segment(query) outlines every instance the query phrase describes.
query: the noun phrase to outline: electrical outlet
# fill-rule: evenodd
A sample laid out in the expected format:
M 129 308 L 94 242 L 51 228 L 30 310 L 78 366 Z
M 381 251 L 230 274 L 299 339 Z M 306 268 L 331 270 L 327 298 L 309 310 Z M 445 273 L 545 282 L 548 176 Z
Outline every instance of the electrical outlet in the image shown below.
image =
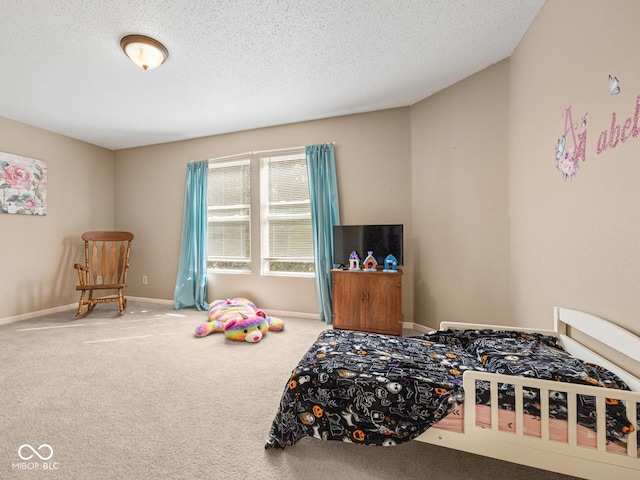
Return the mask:
M 148 277 L 145 275 L 143 275 L 142 278 L 142 283 L 143 285 L 147 285 L 148 283 Z
M 103 280 L 101 275 L 98 275 L 96 279 L 97 284 L 103 284 Z

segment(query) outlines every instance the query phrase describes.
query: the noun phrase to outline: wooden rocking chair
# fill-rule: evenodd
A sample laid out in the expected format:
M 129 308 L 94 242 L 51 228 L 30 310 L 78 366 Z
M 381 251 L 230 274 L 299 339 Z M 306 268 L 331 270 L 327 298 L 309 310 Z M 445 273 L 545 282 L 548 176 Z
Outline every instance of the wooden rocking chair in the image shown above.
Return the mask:
M 81 292 L 76 318 L 81 318 L 91 313 L 98 303 L 118 302 L 120 316 L 125 313 L 126 301 L 123 291 L 126 286 L 131 245 L 134 235 L 129 232 L 107 231 L 92 231 L 83 233 L 82 238 L 85 243 L 85 264 L 76 263 L 73 267 L 77 269 L 79 284 L 75 288 Z M 117 296 L 94 298 L 94 291 L 102 291 L 104 290 L 117 290 Z M 83 311 L 84 306 L 88 307 Z

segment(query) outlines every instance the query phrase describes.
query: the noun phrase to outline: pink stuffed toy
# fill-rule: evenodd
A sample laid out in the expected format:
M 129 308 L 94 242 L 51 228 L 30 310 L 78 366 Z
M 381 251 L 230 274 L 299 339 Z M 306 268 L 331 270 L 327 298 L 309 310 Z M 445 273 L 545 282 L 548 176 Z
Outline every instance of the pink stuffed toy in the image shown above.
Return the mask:
M 267 316 L 265 312 L 259 309 L 247 298 L 237 297 L 232 299 L 218 300 L 212 303 L 208 315 L 208 323 L 200 325 L 196 328 L 195 337 L 202 337 L 213 333 L 224 332 L 226 337 L 235 341 L 246 341 L 252 343 L 260 341 L 267 330 L 280 331 L 284 330 L 284 322 L 276 317 Z

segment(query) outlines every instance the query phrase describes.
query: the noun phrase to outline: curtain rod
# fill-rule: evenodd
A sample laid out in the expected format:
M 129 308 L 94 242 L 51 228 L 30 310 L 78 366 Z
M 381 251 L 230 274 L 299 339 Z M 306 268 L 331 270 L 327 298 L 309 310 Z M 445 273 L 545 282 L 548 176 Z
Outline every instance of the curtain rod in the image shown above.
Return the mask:
M 252 155 L 255 152 L 249 151 L 248 152 L 244 152 L 242 153 L 229 155 L 220 157 L 216 157 L 208 159 L 200 160 L 192 160 L 188 163 L 201 162 L 199 161 L 220 160 L 226 160 L 236 158 L 240 158 Z
M 263 150 L 251 151 L 219 157 L 215 157 L 209 160 L 224 160 L 244 157 L 252 155 L 260 155 L 274 153 L 281 153 L 305 149 L 305 146 L 300 146 L 296 147 L 290 147 L 277 149 Z M 336 145 L 336 141 L 324 143 L 324 145 Z M 191 160 L 189 163 L 197 162 L 203 160 Z
M 279 152 L 285 152 L 304 149 L 306 147 L 304 146 L 299 146 L 297 147 L 292 147 L 276 149 L 266 150 L 262 150 L 254 151 L 253 154 L 257 154 L 259 155 L 272 153 Z M 324 143 L 324 145 L 334 145 L 335 147 L 336 142 L 331 142 L 327 143 Z

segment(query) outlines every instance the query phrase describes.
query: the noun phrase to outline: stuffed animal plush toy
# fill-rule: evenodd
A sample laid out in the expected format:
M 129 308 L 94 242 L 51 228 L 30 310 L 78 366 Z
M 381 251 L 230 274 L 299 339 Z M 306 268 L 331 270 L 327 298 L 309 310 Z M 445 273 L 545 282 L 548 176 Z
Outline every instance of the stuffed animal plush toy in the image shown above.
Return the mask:
M 212 303 L 208 315 L 208 323 L 200 325 L 196 328 L 195 337 L 203 337 L 213 333 L 224 332 L 226 337 L 235 341 L 246 341 L 252 343 L 259 342 L 268 330 L 279 331 L 284 330 L 284 321 L 275 317 L 267 316 L 265 312 L 257 308 L 249 299 L 237 297 L 232 299 L 218 300 Z

